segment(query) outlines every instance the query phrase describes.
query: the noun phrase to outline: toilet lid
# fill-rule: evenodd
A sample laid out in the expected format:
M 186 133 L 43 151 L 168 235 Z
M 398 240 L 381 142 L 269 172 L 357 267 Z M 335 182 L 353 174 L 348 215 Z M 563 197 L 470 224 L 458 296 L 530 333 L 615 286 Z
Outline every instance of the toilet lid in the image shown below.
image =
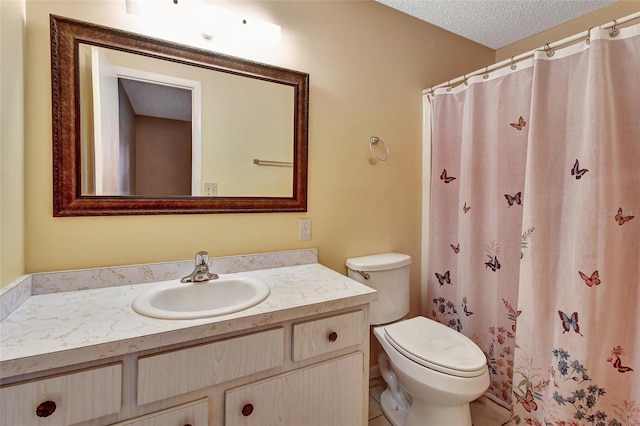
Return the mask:
M 412 360 L 426 367 L 443 373 L 461 377 L 475 377 L 483 374 L 486 369 L 486 356 L 475 343 L 462 334 L 442 324 L 424 317 L 415 317 L 410 319 L 386 326 L 385 333 L 388 341 L 400 352 Z

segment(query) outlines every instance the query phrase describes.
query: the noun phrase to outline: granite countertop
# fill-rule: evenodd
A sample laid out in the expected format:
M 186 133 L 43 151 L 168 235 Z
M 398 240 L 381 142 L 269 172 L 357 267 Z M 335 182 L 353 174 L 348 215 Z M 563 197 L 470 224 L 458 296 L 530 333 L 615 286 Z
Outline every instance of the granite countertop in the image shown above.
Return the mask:
M 376 291 L 317 263 L 240 272 L 220 275 L 229 276 L 239 275 L 259 278 L 271 287 L 271 295 L 261 303 L 243 311 L 217 317 L 189 320 L 167 320 L 150 318 L 138 314 L 130 308 L 135 295 L 159 283 L 154 282 L 31 295 L 1 322 L 0 378 L 4 378 L 92 361 L 244 330 L 301 317 L 369 303 L 377 298 Z

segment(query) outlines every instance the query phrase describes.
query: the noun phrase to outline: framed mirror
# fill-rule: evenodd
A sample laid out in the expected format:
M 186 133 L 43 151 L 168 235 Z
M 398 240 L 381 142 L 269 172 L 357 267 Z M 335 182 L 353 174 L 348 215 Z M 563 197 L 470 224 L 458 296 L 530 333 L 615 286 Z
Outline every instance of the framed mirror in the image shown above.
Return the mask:
M 263 64 L 63 17 L 50 15 L 51 41 L 53 137 L 53 216 L 135 215 L 152 214 L 276 212 L 306 212 L 307 193 L 309 74 Z

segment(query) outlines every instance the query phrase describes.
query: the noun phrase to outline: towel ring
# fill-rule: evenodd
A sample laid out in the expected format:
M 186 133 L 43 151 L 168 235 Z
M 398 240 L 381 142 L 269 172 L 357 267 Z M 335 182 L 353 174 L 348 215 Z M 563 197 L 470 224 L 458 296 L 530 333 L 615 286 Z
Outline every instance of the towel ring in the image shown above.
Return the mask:
M 386 161 L 389 159 L 390 153 L 388 146 L 379 138 L 375 136 L 371 136 L 370 139 L 369 149 L 374 158 L 380 161 Z M 374 150 L 373 149 L 373 145 L 376 145 L 379 141 L 384 147 L 386 151 L 386 157 L 382 158 L 375 154 Z

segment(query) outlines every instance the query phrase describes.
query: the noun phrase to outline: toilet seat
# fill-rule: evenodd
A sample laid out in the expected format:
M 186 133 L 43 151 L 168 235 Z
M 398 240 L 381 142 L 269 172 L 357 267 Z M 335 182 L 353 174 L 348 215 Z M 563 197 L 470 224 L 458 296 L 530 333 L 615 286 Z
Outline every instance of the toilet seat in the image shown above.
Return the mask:
M 482 375 L 486 369 L 486 356 L 475 343 L 462 334 L 442 324 L 424 317 L 415 317 L 400 322 L 385 326 L 385 338 L 392 346 L 402 354 L 413 361 L 427 368 L 443 373 L 459 377 L 476 377 Z

